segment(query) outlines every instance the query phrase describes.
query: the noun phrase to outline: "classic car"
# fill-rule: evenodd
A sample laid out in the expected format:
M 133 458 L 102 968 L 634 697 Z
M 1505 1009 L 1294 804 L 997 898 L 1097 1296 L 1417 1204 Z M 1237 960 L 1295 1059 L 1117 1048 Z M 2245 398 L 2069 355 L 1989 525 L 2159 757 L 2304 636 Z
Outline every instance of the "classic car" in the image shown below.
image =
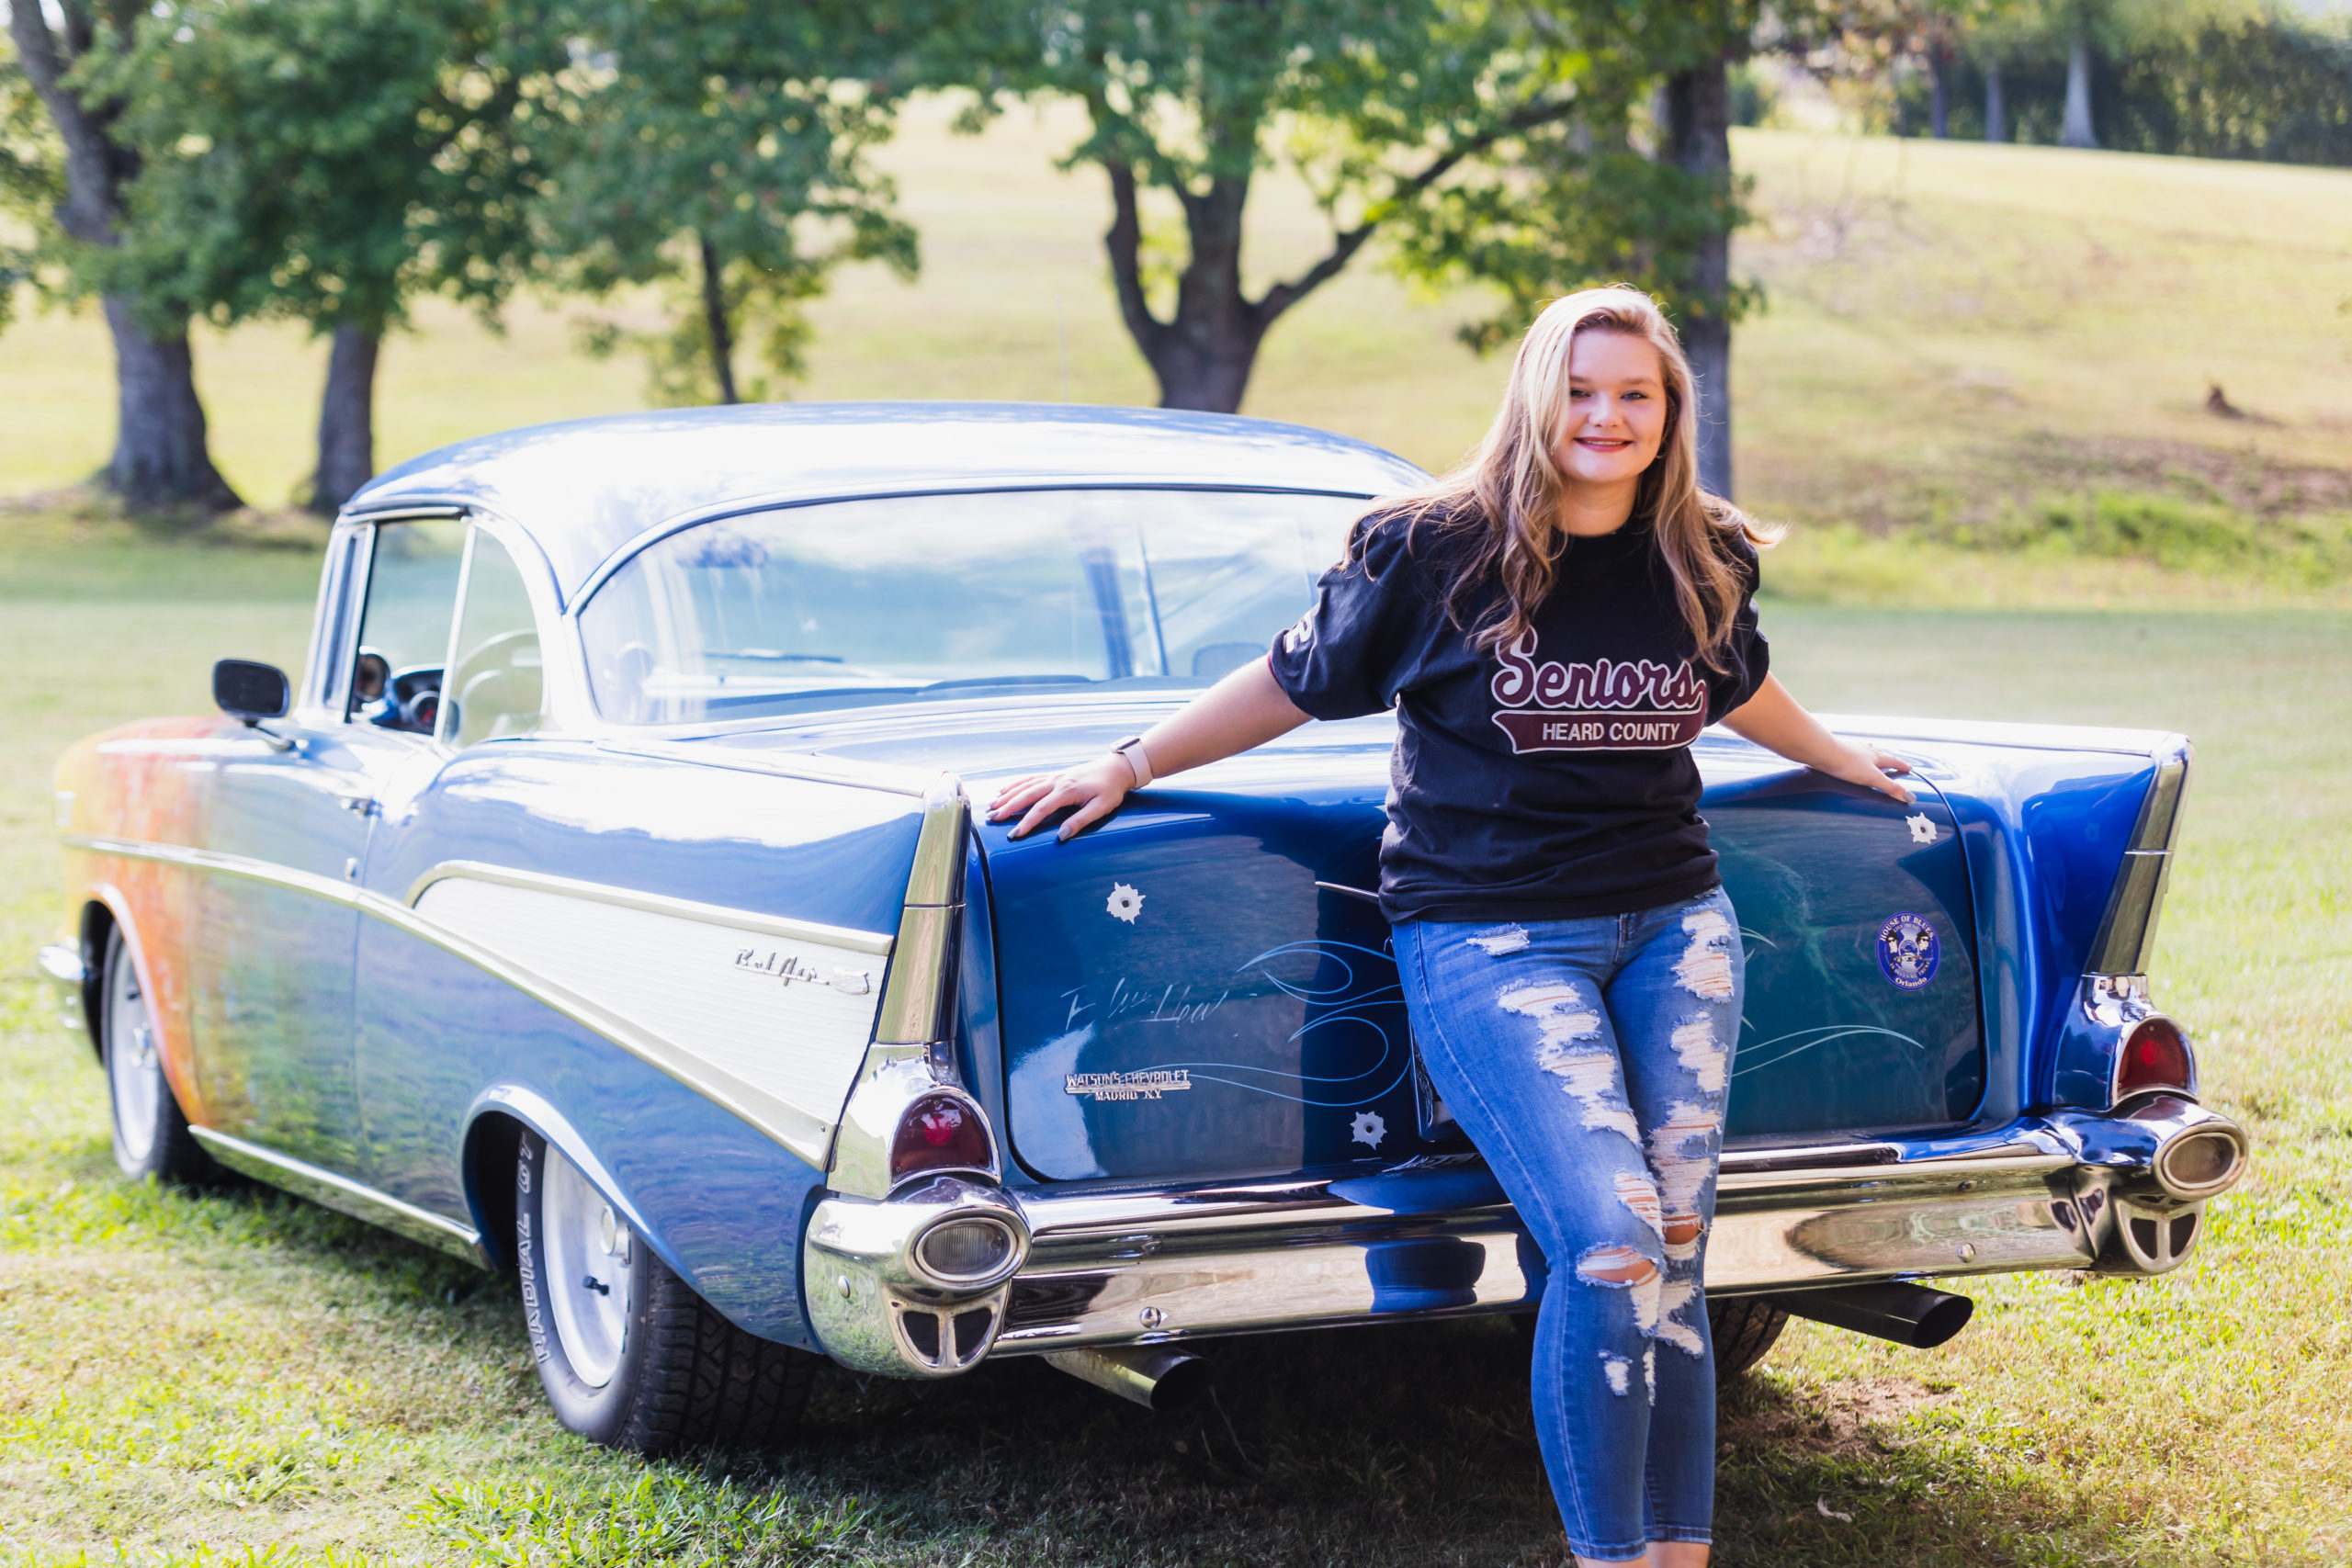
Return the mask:
M 214 716 L 135 723 L 77 743 L 55 774 L 69 927 L 41 959 L 97 1048 L 122 1171 L 192 1182 L 235 1170 L 515 1276 L 535 1358 L 564 1426 L 636 1450 L 773 1441 L 793 1423 L 820 1355 L 865 1373 L 937 1379 L 1028 1354 L 1149 1404 L 1179 1398 L 1215 1336 L 1529 1310 L 1546 1263 L 1418 1067 L 1374 887 L 1394 721 L 1328 723 L 1137 793 L 1094 831 L 1012 840 L 984 811 L 998 782 L 1101 752 L 1265 648 L 1298 616 L 1369 499 L 1423 480 L 1412 465 L 1351 439 L 1250 419 L 1067 406 L 868 403 L 657 412 L 527 429 L 453 445 L 379 477 L 334 525 L 305 671 L 223 660 Z M 2196 1247 L 2206 1203 L 2242 1176 L 2246 1137 L 2200 1101 L 2190 1040 L 2151 1003 L 2145 974 L 2191 760 L 2183 737 L 2144 730 L 1842 717 L 1916 768 L 1909 809 L 1710 730 L 1696 742 L 1713 834 L 1749 955 L 1707 1303 L 1725 1371 L 1753 1363 L 1792 1312 L 1919 1345 L 1956 1332 L 1969 1303 L 1920 1280 L 2026 1269 L 2162 1275 Z

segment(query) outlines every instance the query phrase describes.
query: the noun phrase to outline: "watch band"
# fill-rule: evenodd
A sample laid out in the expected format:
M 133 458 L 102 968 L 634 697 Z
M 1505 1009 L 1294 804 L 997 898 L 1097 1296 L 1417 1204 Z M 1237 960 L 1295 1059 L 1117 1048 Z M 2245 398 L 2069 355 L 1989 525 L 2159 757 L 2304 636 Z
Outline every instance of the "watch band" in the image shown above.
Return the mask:
M 1143 736 L 1139 733 L 1114 744 L 1112 750 L 1127 763 L 1135 782 L 1132 787 L 1137 789 L 1148 787 L 1155 777 L 1148 757 L 1142 745 Z

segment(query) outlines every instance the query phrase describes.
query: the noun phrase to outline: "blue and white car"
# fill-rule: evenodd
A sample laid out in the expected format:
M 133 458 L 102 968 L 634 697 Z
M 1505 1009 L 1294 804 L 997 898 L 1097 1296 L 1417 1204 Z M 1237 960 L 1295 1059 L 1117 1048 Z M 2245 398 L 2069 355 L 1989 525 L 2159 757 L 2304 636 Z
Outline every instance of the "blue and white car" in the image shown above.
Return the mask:
M 1545 1263 L 1417 1067 L 1374 888 L 1393 723 L 1326 723 L 1142 792 L 1081 839 L 1012 840 L 978 810 L 1006 777 L 1098 754 L 1265 648 L 1297 617 L 1367 500 L 1424 479 L 1411 465 L 1352 440 L 1251 419 L 1065 406 L 869 404 L 664 412 L 522 430 L 452 446 L 379 477 L 335 525 L 305 671 L 223 663 L 220 715 L 136 724 L 80 742 L 57 773 L 69 926 L 41 958 L 87 1026 L 109 1077 L 122 1168 L 197 1181 L 225 1166 L 515 1275 L 546 1389 L 566 1427 L 635 1450 L 773 1441 L 791 1426 L 820 1356 L 870 1374 L 952 1378 L 989 1358 L 1034 1355 L 1148 1403 L 1175 1398 L 1219 1335 L 1528 1310 Z M 2161 1275 L 2195 1247 L 2207 1201 L 2242 1177 L 2245 1135 L 2200 1102 L 2189 1040 L 2150 1002 L 2146 967 L 2191 759 L 2177 734 L 1896 718 L 1830 720 L 1910 760 L 1919 802 L 1908 810 L 1711 730 L 1697 744 L 1713 834 L 1750 955 L 1708 1285 L 1723 1367 L 1753 1363 L 1791 1311 L 1921 1344 L 1953 1333 L 1968 1305 L 1916 1280 L 2044 1268 Z

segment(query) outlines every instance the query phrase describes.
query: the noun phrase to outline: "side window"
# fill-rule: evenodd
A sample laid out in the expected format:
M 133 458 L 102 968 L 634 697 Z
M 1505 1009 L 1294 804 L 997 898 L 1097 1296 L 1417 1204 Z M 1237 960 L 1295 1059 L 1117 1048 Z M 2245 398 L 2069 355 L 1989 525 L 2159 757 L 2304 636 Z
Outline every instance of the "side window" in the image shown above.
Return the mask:
M 476 528 L 472 534 L 449 672 L 444 686 L 440 733 L 446 743 L 459 748 L 495 738 L 529 734 L 539 727 L 542 701 L 541 652 L 525 580 L 505 547 L 490 535 Z
M 389 728 L 426 735 L 434 732 L 469 526 L 460 520 L 383 523 L 374 529 L 365 603 L 345 706 L 347 717 Z

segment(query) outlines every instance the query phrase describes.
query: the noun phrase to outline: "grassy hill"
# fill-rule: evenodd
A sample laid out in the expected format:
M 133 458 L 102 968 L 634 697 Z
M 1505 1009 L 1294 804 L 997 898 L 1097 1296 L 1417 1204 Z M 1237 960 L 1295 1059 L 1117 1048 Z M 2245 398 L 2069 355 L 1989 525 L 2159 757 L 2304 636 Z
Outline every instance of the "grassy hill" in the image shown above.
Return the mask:
M 1783 594 L 1854 599 L 2288 596 L 2343 603 L 2352 544 L 2352 172 L 1754 130 L 1735 141 L 1759 220 L 1739 239 L 1736 266 L 1765 284 L 1769 306 L 1739 330 L 1735 364 L 1739 498 L 1767 514 L 1807 525 L 1775 575 Z M 1078 131 L 1071 114 L 1016 112 L 978 139 L 950 135 L 945 104 L 918 104 L 888 157 L 924 239 L 924 276 L 908 287 L 873 267 L 851 270 L 820 306 L 808 398 L 956 397 L 1149 402 L 1153 388 L 1115 319 L 1098 245 L 1109 211 L 1100 178 L 1050 166 Z M 1346 431 L 1442 467 L 1474 441 L 1488 419 L 1504 367 L 1459 347 L 1452 331 L 1476 301 L 1421 295 L 1363 265 L 1283 321 L 1270 339 L 1247 412 Z M 591 362 L 571 347 L 582 301 L 532 302 L 513 310 L 503 337 L 435 301 L 385 354 L 379 431 L 385 463 L 484 429 L 639 406 L 643 376 L 633 361 Z M 30 314 L 0 344 L 0 495 L 75 482 L 103 461 L 112 432 L 111 358 L 99 321 L 87 315 Z M 324 349 L 291 327 L 200 334 L 199 370 L 222 469 L 258 506 L 284 504 L 307 471 Z M 1293 271 L 1319 250 L 1324 225 L 1301 186 L 1271 176 L 1255 207 L 1250 259 L 1261 278 Z M 1890 531 L 1932 543 L 1895 551 L 1873 541 Z M 2205 412 L 2214 384 L 2244 417 Z M 2028 568 L 2004 568 L 1997 558 L 2029 546 Z

